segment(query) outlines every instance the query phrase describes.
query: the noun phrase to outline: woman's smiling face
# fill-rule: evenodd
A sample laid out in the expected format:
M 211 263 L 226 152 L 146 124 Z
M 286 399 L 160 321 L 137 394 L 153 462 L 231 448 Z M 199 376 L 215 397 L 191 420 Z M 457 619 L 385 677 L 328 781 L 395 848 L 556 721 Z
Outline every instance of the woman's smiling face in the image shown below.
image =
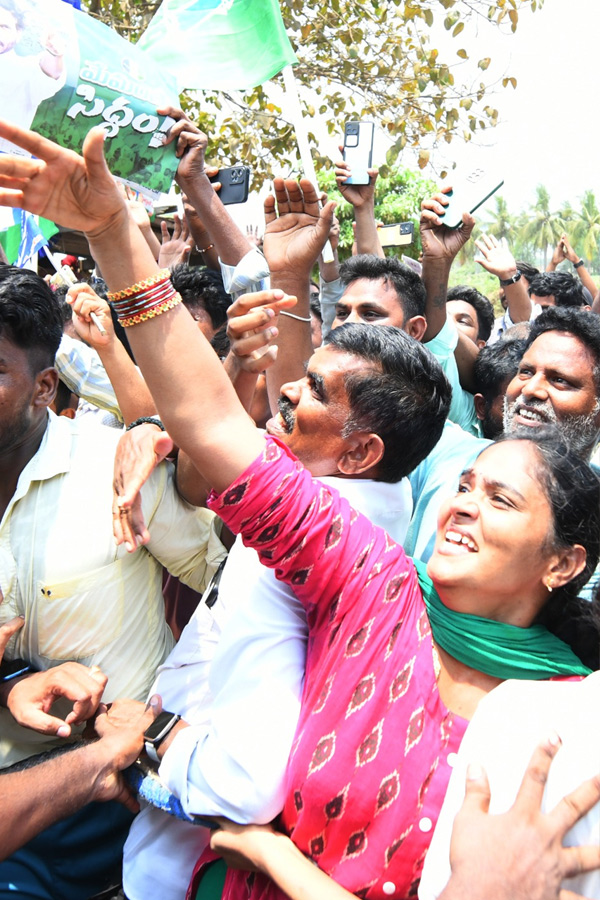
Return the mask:
M 554 525 L 551 507 L 538 473 L 542 465 L 533 442 L 514 440 L 493 445 L 482 452 L 473 465 L 461 475 L 457 494 L 442 505 L 438 518 L 438 530 L 434 552 L 428 564 L 428 572 L 445 604 L 455 610 L 526 627 L 534 619 L 546 596 L 552 566 L 558 557 L 551 548 Z

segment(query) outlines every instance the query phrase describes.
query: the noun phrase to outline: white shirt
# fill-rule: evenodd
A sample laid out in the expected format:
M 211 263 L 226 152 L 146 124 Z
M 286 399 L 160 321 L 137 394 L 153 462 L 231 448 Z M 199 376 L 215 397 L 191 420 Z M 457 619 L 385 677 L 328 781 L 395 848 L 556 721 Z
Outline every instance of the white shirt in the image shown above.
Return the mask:
M 242 823 L 267 823 L 283 808 L 283 779 L 298 720 L 304 677 L 308 628 L 305 613 L 288 586 L 276 580 L 274 573 L 260 564 L 257 554 L 237 540 L 231 551 L 220 584 L 219 599 L 212 612 L 201 603 L 172 653 L 160 669 L 152 691 L 162 695 L 164 708 L 181 713 L 190 726 L 179 732 L 162 759 L 159 774 L 189 814 L 222 815 Z M 196 861 L 208 840 L 207 830 L 176 819 L 156 809 L 145 807 L 133 823 L 124 851 L 124 890 L 130 900 L 144 900 L 151 893 L 165 900 L 183 900 Z M 413 506 L 407 478 L 396 484 L 334 477 L 320 480 L 334 487 L 356 507 L 401 542 L 405 536 Z
M 112 487 L 114 451 L 120 436 L 113 428 L 85 426 L 50 413 L 47 430 L 37 452 L 22 471 L 14 494 L 0 522 L 0 585 L 4 598 L 0 606 L 0 625 L 18 614 L 25 616 L 25 624 L 6 649 L 6 659 L 21 657 L 43 670 L 66 660 L 99 666 L 109 679 L 103 698 L 107 703 L 119 697 L 145 699 L 156 670 L 173 646 L 173 637 L 165 621 L 162 582 L 162 565 L 195 589 L 201 591 L 225 554 L 218 537 L 221 522 L 209 511 L 188 506 L 175 491 L 173 465 L 160 464 L 142 490 L 143 511 L 151 536 L 149 545 L 131 554 L 114 543 L 112 528 Z M 6 710 L 0 709 L 0 768 L 63 742 L 19 727 Z
M 488 776 L 491 792 L 490 814 L 503 813 L 512 806 L 528 763 L 537 745 L 554 730 L 562 738 L 562 745 L 552 763 L 542 803 L 542 811 L 549 812 L 585 779 L 596 775 L 600 767 L 600 671 L 579 682 L 541 682 L 507 681 L 497 687 L 481 701 L 462 741 L 430 848 L 427 855 L 419 892 L 419 900 L 434 900 L 442 892 L 450 877 L 449 852 L 451 830 L 454 818 L 463 801 L 467 766 L 471 761 L 483 766 Z M 598 804 L 570 830 L 563 842 L 565 846 L 598 845 L 600 841 L 600 805 Z M 600 870 L 564 880 L 563 888 L 592 900 L 600 899 Z

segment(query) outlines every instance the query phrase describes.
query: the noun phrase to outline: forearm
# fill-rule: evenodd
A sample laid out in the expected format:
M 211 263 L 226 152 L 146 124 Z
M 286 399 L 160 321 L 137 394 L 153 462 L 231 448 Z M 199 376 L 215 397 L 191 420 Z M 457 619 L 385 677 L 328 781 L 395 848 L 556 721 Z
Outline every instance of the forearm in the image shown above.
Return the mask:
M 271 273 L 271 289 L 278 288 L 297 298 L 297 303 L 290 312 L 292 315 L 279 315 L 277 345 L 279 349 L 275 362 L 265 371 L 269 404 L 274 415 L 278 410 L 277 404 L 282 384 L 301 379 L 304 375 L 305 365 L 313 352 L 312 348 L 310 315 L 309 274 L 305 275 L 288 272 Z
M 339 259 L 337 247 L 333 252 L 333 261 L 325 263 L 321 254 L 319 258 L 319 272 L 322 282 L 328 283 L 337 280 L 339 277 Z
M 115 338 L 112 346 L 103 350 L 99 348 L 98 352 L 107 374 L 114 389 L 123 420 L 126 425 L 141 417 L 152 416 L 156 411 L 156 405 L 144 380 L 119 339 Z
M 216 490 L 222 491 L 237 477 L 262 450 L 264 443 L 237 399 L 234 389 L 212 348 L 200 332 L 186 309 L 181 304 L 159 316 L 128 328 L 128 335 L 133 351 L 166 429 L 177 445 L 188 453 L 196 467 Z M 101 266 L 110 291 L 118 291 L 157 274 L 158 266 L 138 229 L 130 224 L 128 217 L 118 216 L 101 233 L 89 235 L 92 251 Z M 191 389 L 193 384 L 202 384 L 206 388 L 200 392 Z
M 227 356 L 223 364 L 224 369 L 228 375 L 234 387 L 241 404 L 249 414 L 251 409 L 257 383 L 258 373 L 247 372 L 239 364 L 235 356 L 230 352 Z
M 598 291 L 598 288 L 591 276 L 584 262 L 584 264 L 577 267 L 576 272 L 584 287 L 589 290 L 593 298 L 595 298 Z
M 154 232 L 151 226 L 150 221 L 146 226 L 139 226 L 142 234 L 155 260 L 158 260 L 160 252 L 161 244 Z
M 531 319 L 532 303 L 522 278 L 517 282 L 505 286 L 504 288 L 508 311 L 511 319 L 514 324 L 521 322 L 527 322 Z M 501 278 L 509 278 L 513 273 L 508 274 L 503 274 Z
M 3 815 L 0 819 L 0 859 L 4 859 L 52 824 L 76 811 L 95 799 L 102 773 L 112 768 L 112 759 L 99 741 L 72 748 L 23 771 L 0 773 L 0 789 L 3 799 Z
M 368 254 L 380 257 L 385 257 L 380 241 L 376 226 L 373 203 L 365 203 L 354 209 L 356 228 L 355 236 L 357 249 L 357 254 Z
M 205 173 L 189 181 L 181 180 L 180 185 L 203 223 L 207 223 L 215 250 L 221 260 L 228 265 L 236 265 L 248 252 L 251 248 L 250 243 L 229 215 Z
M 205 226 L 200 217 L 190 206 L 186 205 L 185 212 L 187 223 L 197 249 L 202 255 L 206 266 L 211 269 L 219 272 L 219 256 L 216 250 L 210 233 Z
M 427 328 L 423 339 L 424 343 L 431 340 L 439 334 L 446 321 L 446 306 L 449 276 L 452 260 L 441 258 L 428 259 L 424 256 L 423 261 L 422 279 L 426 290 L 426 310 Z
M 194 506 L 205 507 L 207 497 L 210 490 L 210 486 L 196 468 L 190 458 L 184 451 L 180 450 L 177 457 L 176 476 L 176 483 L 179 494 L 189 503 Z
M 478 354 L 478 348 L 472 340 L 465 335 L 459 332 L 457 345 L 454 351 L 455 358 L 458 370 L 461 385 L 464 390 L 474 393 L 475 386 L 473 374 L 475 361 Z
M 346 890 L 304 856 L 288 837 L 281 834 L 274 833 L 271 840 L 264 842 L 261 855 L 257 862 L 257 866 L 265 874 L 292 900 L 313 900 L 317 897 L 321 900 L 350 900 L 355 896 Z

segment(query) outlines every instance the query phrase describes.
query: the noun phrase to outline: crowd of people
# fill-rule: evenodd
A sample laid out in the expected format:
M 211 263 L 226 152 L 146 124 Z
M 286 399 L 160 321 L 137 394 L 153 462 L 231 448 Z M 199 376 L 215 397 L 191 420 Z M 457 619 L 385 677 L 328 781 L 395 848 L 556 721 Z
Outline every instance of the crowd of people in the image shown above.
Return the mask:
M 477 241 L 479 263 L 499 279 L 504 314 L 496 319 L 490 300 L 469 286 L 449 287 L 451 271 L 475 224 L 467 212 L 456 230 L 443 224 L 448 190 L 422 201 L 420 265 L 410 268 L 382 251 L 374 216 L 375 169 L 366 185 L 348 184 L 348 163 L 337 163 L 337 185 L 356 211 L 355 254 L 339 263 L 335 208 L 309 181 L 277 178 L 266 202 L 263 242 L 237 228 L 208 177 L 207 138 L 180 110 L 170 109 L 186 218 L 158 242 L 144 210 L 120 192 L 104 160 L 102 130 L 91 130 L 80 156 L 24 129 L 0 121 L 0 135 L 31 156 L 0 156 L 0 200 L 86 233 L 96 266 L 95 278 L 60 292 L 29 270 L 0 267 L 0 656 L 0 785 L 5 813 L 0 822 L 0 897 L 75 900 L 120 894 L 130 900 L 326 898 L 556 898 L 564 889 L 600 899 L 598 716 L 600 653 L 600 485 L 593 460 L 600 428 L 600 292 L 564 234 L 545 273 L 513 257 L 506 243 L 485 235 Z M 143 776 L 147 792 L 139 802 L 131 785 Z M 188 265 L 193 246 L 203 255 L 204 267 Z M 573 263 L 575 275 L 553 271 L 564 259 Z M 334 260 L 322 260 L 327 241 Z

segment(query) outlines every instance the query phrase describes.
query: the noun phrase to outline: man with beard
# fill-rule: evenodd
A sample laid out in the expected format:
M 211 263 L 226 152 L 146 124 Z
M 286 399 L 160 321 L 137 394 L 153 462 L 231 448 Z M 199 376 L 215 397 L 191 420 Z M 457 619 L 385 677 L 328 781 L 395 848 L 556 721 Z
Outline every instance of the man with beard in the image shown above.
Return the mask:
M 596 314 L 574 308 L 548 307 L 532 324 L 518 372 L 507 388 L 504 404 L 504 432 L 511 432 L 534 429 L 542 425 L 556 425 L 568 445 L 583 458 L 589 460 L 596 444 L 600 430 L 600 322 Z
M 517 373 L 507 387 L 503 415 L 505 433 L 534 429 L 543 425 L 554 425 L 571 448 L 586 460 L 590 460 L 600 432 L 600 321 L 596 314 L 584 309 L 549 307 L 533 322 Z M 408 553 L 427 562 L 431 553 L 439 505 L 453 488 L 460 473 L 487 444 L 482 440 L 472 439 L 447 424 L 440 441 L 432 453 L 410 476 L 415 507 L 405 546 Z M 592 591 L 597 579 L 595 575 L 586 586 L 586 592 Z

